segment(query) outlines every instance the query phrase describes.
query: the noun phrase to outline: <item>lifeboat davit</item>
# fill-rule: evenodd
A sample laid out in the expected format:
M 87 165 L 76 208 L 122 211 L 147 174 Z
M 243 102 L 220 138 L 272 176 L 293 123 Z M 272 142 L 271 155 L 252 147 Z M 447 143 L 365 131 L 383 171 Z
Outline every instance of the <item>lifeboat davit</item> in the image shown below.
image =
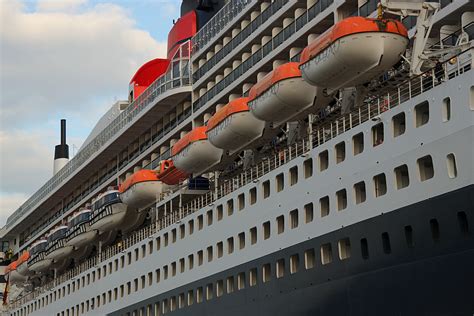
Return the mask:
M 66 239 L 68 231 L 68 226 L 62 225 L 53 229 L 48 236 L 47 241 L 48 239 L 48 246 L 46 250 L 45 257 L 47 259 L 53 259 L 54 261 L 58 261 L 66 258 L 73 252 L 74 248 L 71 246 L 66 244 Z
M 68 231 L 66 241 L 66 245 L 74 247 L 74 249 L 90 246 L 91 244 L 96 238 L 98 234 L 98 230 L 91 229 L 89 223 L 91 219 L 92 213 L 91 209 L 83 209 L 76 213 L 70 218 L 68 220 Z
M 140 209 L 156 201 L 159 194 L 165 189 L 163 186 L 167 186 L 158 178 L 156 171 L 144 169 L 136 172 L 129 177 L 120 185 L 119 190 L 122 201 L 130 207 Z
M 13 284 L 25 282 L 27 278 L 19 273 L 17 269 L 18 265 L 18 261 L 15 261 L 11 263 L 5 268 L 4 275 L 5 273 L 5 278 L 9 280 L 9 282 L 13 283 Z
M 28 266 L 28 261 L 30 257 L 30 253 L 27 251 L 26 251 L 22 253 L 17 261 L 17 272 L 24 276 L 28 276 L 34 273 L 30 270 Z
M 286 121 L 306 109 L 313 104 L 316 93 L 316 89 L 303 80 L 298 62 L 291 62 L 282 65 L 276 68 L 255 84 L 249 91 L 249 106 L 254 116 L 259 119 L 264 121 L 280 123 Z
M 306 47 L 301 54 L 300 68 L 304 79 L 311 84 L 323 88 L 336 89 L 346 87 L 351 87 L 366 83 L 391 68 L 398 62 L 405 51 L 409 42 L 407 30 L 400 21 L 385 19 L 373 19 L 361 17 L 350 17 L 336 24 Z
M 189 177 L 189 174 L 184 171 L 179 169 L 175 167 L 173 161 L 171 160 L 163 160 L 165 161 L 161 161 L 159 166 L 158 175 L 159 179 L 164 183 L 168 185 L 176 185 L 180 183 Z
M 92 207 L 92 215 L 90 223 L 90 228 L 93 230 L 98 230 L 100 233 L 117 229 L 119 229 L 126 215 L 127 211 L 127 205 L 122 202 L 120 195 L 118 190 L 110 190 L 98 196 L 98 198 L 93 202 Z
M 48 245 L 48 241 L 45 237 L 44 239 L 39 240 L 33 244 L 29 251 L 30 257 L 27 262 L 29 270 L 36 272 L 42 272 L 50 268 L 53 262 L 53 259 L 49 259 L 45 257 L 45 253 Z
M 216 147 L 210 143 L 206 134 L 207 126 L 201 126 L 194 129 L 178 141 L 172 148 L 173 162 L 176 167 L 190 174 L 199 175 L 206 171 L 215 164 L 219 163 L 222 157 L 223 151 L 222 149 Z
M 230 102 L 214 114 L 207 123 L 207 129 L 206 133 L 209 140 L 214 146 L 227 150 L 234 151 L 241 149 L 256 139 L 262 136 L 263 131 L 265 127 L 266 122 L 256 118 L 250 111 L 248 104 L 249 98 L 239 98 Z

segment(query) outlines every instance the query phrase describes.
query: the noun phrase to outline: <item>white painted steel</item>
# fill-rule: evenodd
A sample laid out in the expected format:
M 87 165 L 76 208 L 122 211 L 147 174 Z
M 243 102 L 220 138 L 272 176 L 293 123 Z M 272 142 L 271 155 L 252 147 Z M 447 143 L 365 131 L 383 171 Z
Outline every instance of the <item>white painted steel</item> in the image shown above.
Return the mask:
M 211 167 L 216 164 L 220 161 L 223 153 L 223 150 L 212 145 L 209 140 L 200 140 L 191 143 L 180 152 L 173 157 L 174 164 L 178 169 L 183 170 L 188 173 L 192 173 L 194 175 L 199 175 L 207 171 Z
M 124 192 L 120 194 L 122 201 L 130 207 L 138 209 L 142 208 L 154 202 L 157 198 L 160 193 L 162 193 L 166 185 L 160 181 L 148 181 L 136 183 L 131 186 Z

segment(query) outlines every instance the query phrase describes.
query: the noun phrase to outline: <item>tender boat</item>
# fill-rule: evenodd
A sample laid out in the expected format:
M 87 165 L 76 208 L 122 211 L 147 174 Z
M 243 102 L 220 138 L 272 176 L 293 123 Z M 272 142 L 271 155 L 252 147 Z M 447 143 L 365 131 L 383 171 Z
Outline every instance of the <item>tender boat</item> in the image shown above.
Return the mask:
M 34 242 L 29 251 L 30 257 L 28 260 L 28 267 L 31 271 L 38 272 L 43 272 L 50 268 L 54 260 L 52 259 L 45 258 L 45 254 L 48 244 L 48 239 L 44 238 Z
M 156 201 L 158 195 L 165 189 L 166 185 L 158 177 L 156 171 L 144 169 L 136 172 L 126 179 L 119 187 L 120 196 L 121 200 L 131 208 L 140 209 Z
M 75 247 L 74 249 L 80 248 L 88 246 L 96 239 L 98 234 L 98 230 L 91 229 L 89 224 L 91 217 L 92 211 L 89 209 L 83 209 L 78 212 L 68 219 L 68 229 L 66 241 L 66 245 Z
M 66 239 L 68 231 L 68 226 L 62 225 L 53 229 L 48 236 L 48 246 L 45 255 L 47 259 L 52 259 L 56 262 L 66 258 L 74 251 L 74 247 L 66 244 Z
M 170 160 L 165 160 L 161 161 L 157 171 L 159 179 L 164 183 L 168 185 L 176 185 L 189 178 L 189 174 L 175 167 L 173 160 L 169 159 Z
M 92 215 L 90 223 L 90 228 L 93 230 L 98 230 L 100 233 L 116 229 L 120 229 L 122 223 L 126 215 L 127 209 L 127 205 L 121 201 L 119 190 L 112 189 L 98 196 L 98 198 L 93 202 L 92 207 Z
M 316 95 L 316 89 L 303 80 L 298 62 L 289 62 L 276 68 L 255 84 L 249 91 L 249 106 L 254 116 L 259 119 L 270 122 L 280 123 L 285 122 L 294 117 L 299 113 L 310 107 L 313 103 Z
M 24 276 L 28 276 L 34 273 L 30 270 L 28 266 L 28 261 L 30 257 L 30 253 L 27 251 L 26 251 L 22 253 L 17 261 L 17 269 L 18 273 Z
M 409 42 L 406 28 L 400 21 L 388 19 L 374 19 L 362 17 L 350 17 L 339 22 L 307 46 L 302 52 L 300 68 L 304 79 L 309 83 L 318 87 L 334 89 L 357 86 L 366 83 L 388 70 L 401 60 L 401 56 L 405 51 Z
M 235 151 L 244 147 L 256 139 L 262 136 L 266 122 L 256 118 L 250 111 L 248 104 L 248 98 L 245 97 L 236 99 L 230 102 L 218 111 L 208 120 L 206 133 L 211 144 L 215 146 L 226 150 Z
M 11 263 L 5 268 L 4 274 L 6 279 L 13 284 L 16 284 L 21 283 L 27 280 L 27 278 L 19 273 L 17 269 L 18 263 L 19 262 L 15 261 Z
M 207 126 L 203 126 L 195 128 L 172 146 L 172 153 L 174 164 L 176 167 L 188 173 L 196 176 L 201 174 L 210 169 L 214 165 L 220 162 L 223 153 L 222 149 L 216 147 L 210 143 L 206 134 Z

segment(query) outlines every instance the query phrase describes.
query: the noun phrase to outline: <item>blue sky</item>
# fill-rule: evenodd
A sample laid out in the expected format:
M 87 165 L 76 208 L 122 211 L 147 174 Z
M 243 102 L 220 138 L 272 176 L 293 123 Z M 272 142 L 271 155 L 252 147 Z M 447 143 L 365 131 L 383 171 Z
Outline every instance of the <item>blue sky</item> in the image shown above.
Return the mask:
M 126 99 L 128 91 L 128 82 L 140 65 L 153 58 L 165 57 L 167 35 L 173 20 L 179 18 L 180 0 L 136 0 L 132 1 L 118 0 L 0 0 L 0 101 L 0 228 L 4 223 L 7 217 L 52 176 L 54 146 L 59 140 L 59 121 L 62 117 L 67 119 L 70 154 L 77 150 L 102 114 L 117 100 Z

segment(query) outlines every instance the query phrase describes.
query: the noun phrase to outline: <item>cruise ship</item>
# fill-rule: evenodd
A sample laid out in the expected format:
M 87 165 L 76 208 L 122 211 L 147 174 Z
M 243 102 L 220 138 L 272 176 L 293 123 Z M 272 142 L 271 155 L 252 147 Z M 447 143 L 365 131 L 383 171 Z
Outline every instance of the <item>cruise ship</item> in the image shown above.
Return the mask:
M 61 143 L 55 147 L 54 175 L 10 216 L 1 230 L 3 313 L 10 316 L 42 315 L 65 316 L 88 315 L 390 315 L 470 316 L 474 314 L 474 3 L 469 0 L 412 1 L 372 0 L 217 0 L 211 1 L 182 1 L 180 15 L 169 30 L 167 58 L 151 60 L 138 69 L 130 81 L 125 100 L 114 103 L 95 126 L 76 155 L 70 159 L 66 136 L 66 121 L 61 121 Z

